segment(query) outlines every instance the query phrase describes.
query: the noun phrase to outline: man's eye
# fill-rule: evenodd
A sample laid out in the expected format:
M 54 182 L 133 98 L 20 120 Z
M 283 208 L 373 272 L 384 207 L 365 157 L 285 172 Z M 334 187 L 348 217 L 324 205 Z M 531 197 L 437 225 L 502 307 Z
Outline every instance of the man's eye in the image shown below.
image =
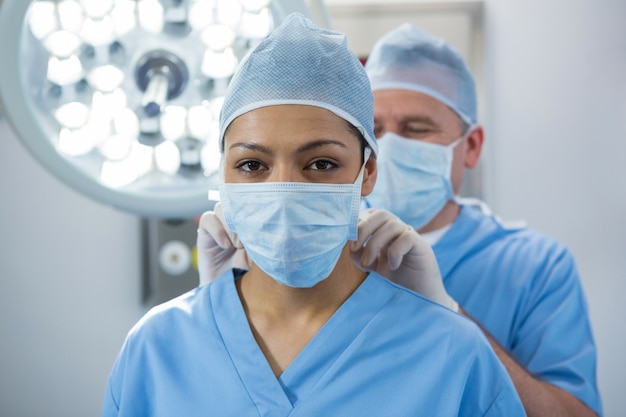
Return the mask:
M 407 131 L 414 134 L 426 134 L 430 132 L 430 129 L 421 127 L 407 127 Z
M 309 167 L 313 170 L 326 170 L 331 169 L 337 166 L 337 165 L 332 162 L 325 160 L 320 160 L 313 162 Z
M 257 171 L 263 168 L 260 162 L 256 161 L 246 161 L 241 163 L 236 167 L 243 170 L 244 171 Z

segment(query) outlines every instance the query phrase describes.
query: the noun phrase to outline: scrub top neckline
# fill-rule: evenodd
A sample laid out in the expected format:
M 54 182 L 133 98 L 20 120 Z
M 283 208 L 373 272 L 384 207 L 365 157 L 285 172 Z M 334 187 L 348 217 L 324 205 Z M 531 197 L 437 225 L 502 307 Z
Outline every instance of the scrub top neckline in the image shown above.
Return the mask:
M 251 330 L 235 285 L 235 279 L 231 270 L 211 286 L 211 302 L 217 326 L 229 354 L 244 386 L 256 406 L 260 416 L 288 416 L 297 406 L 299 402 L 308 396 L 318 383 L 372 319 L 389 301 L 393 293 L 387 291 L 388 297 L 373 297 L 373 293 L 379 293 L 383 278 L 371 273 L 355 291 L 339 308 L 305 346 L 277 379 Z

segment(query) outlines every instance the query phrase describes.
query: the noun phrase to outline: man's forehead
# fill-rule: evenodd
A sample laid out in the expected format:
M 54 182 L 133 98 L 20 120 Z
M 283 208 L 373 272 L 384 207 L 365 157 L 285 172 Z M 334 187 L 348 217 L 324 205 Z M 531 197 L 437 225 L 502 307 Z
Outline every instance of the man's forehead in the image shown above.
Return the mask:
M 442 104 L 444 104 L 436 98 L 428 94 L 423 92 L 410 89 L 398 88 L 390 88 L 388 89 L 377 89 L 372 92 L 374 98 L 388 98 L 393 99 L 401 97 L 405 99 L 429 101 L 434 100 Z
M 392 115 L 397 118 L 416 117 L 434 117 L 441 113 L 448 113 L 451 115 L 457 116 L 455 112 L 444 103 L 433 97 L 424 93 L 410 90 L 396 89 L 386 89 L 373 91 L 375 116 L 381 117 L 385 115 Z

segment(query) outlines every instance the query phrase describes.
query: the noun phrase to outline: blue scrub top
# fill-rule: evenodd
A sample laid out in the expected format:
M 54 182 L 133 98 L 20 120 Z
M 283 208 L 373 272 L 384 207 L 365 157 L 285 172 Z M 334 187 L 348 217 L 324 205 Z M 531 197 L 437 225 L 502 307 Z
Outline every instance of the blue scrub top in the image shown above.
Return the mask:
M 524 410 L 510 379 L 477 326 L 467 319 L 406 289 L 400 287 L 372 273 L 335 313 L 298 355 L 280 377 L 276 378 L 253 336 L 237 292 L 232 270 L 218 280 L 152 309 L 131 330 L 111 372 L 101 416 L 218 416 L 309 417 L 330 416 L 451 416 L 525 416 Z
M 433 246 L 448 293 L 471 315 L 489 331 L 497 341 L 510 351 L 513 357 L 535 375 L 573 394 L 601 416 L 602 408 L 596 380 L 596 350 L 590 324 L 587 305 L 573 256 L 564 246 L 552 239 L 526 228 L 507 228 L 493 216 L 484 213 L 477 207 L 462 204 L 460 215 L 445 235 Z

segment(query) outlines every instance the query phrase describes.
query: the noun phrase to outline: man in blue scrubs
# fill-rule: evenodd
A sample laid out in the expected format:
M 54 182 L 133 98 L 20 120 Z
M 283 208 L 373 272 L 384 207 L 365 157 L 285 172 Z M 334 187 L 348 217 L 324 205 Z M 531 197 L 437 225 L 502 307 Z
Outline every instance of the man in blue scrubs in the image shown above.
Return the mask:
M 474 168 L 478 163 L 484 139 L 483 129 L 477 122 L 476 94 L 473 77 L 459 53 L 445 42 L 410 25 L 403 25 L 385 35 L 375 46 L 365 66 L 374 95 L 375 132 L 380 148 L 378 156 L 378 179 L 373 192 L 364 199 L 367 206 L 386 209 L 417 230 L 432 246 L 442 273 L 446 295 L 431 291 L 434 282 L 418 277 L 417 281 L 400 283 L 438 301 L 449 295 L 460 305 L 460 312 L 470 317 L 480 325 L 515 384 L 529 416 L 586 416 L 601 415 L 602 409 L 596 381 L 596 350 L 589 321 L 587 305 L 573 257 L 564 246 L 550 238 L 525 228 L 507 226 L 491 213 L 484 203 L 464 203 L 456 197 L 460 189 L 465 169 Z M 199 229 L 198 242 L 201 262 L 210 266 L 201 271 L 201 282 L 211 281 L 211 268 L 219 269 L 230 249 L 216 250 L 216 244 L 206 251 L 212 235 L 220 233 L 221 226 L 215 218 L 207 217 Z
M 596 350 L 589 321 L 587 305 L 573 257 L 564 246 L 548 237 L 526 228 L 509 227 L 493 216 L 485 204 L 464 204 L 455 197 L 460 189 L 465 169 L 474 168 L 479 160 L 484 138 L 483 129 L 477 122 L 477 106 L 474 80 L 460 54 L 445 42 L 406 23 L 383 36 L 375 45 L 366 64 L 375 102 L 375 132 L 380 148 L 378 160 L 378 179 L 374 191 L 364 199 L 370 207 L 387 209 L 412 226 L 431 243 L 439 264 L 447 293 L 460 304 L 461 310 L 482 326 L 494 349 L 512 377 L 529 416 L 593 416 L 602 412 L 596 381 Z
M 371 223 L 380 222 L 367 244 L 357 235 L 360 200 L 375 187 L 377 142 L 373 132 L 373 101 L 365 70 L 349 50 L 344 34 L 317 28 L 300 14 L 291 15 L 243 61 L 228 88 L 220 118 L 220 145 L 223 153 L 220 190 L 225 220 L 238 237 L 252 262 L 248 271 L 228 269 L 219 279 L 150 310 L 130 332 L 110 374 L 102 416 L 301 416 L 422 416 L 426 417 L 525 416 L 522 404 L 508 375 L 476 324 L 447 308 L 381 277 L 377 272 L 364 272 L 351 258 L 355 252 L 368 259 L 368 251 L 381 240 L 390 242 L 391 254 L 404 253 L 402 263 L 378 262 L 374 270 L 394 269 L 394 274 L 417 268 L 441 282 L 433 252 L 415 231 L 384 210 L 373 210 Z

